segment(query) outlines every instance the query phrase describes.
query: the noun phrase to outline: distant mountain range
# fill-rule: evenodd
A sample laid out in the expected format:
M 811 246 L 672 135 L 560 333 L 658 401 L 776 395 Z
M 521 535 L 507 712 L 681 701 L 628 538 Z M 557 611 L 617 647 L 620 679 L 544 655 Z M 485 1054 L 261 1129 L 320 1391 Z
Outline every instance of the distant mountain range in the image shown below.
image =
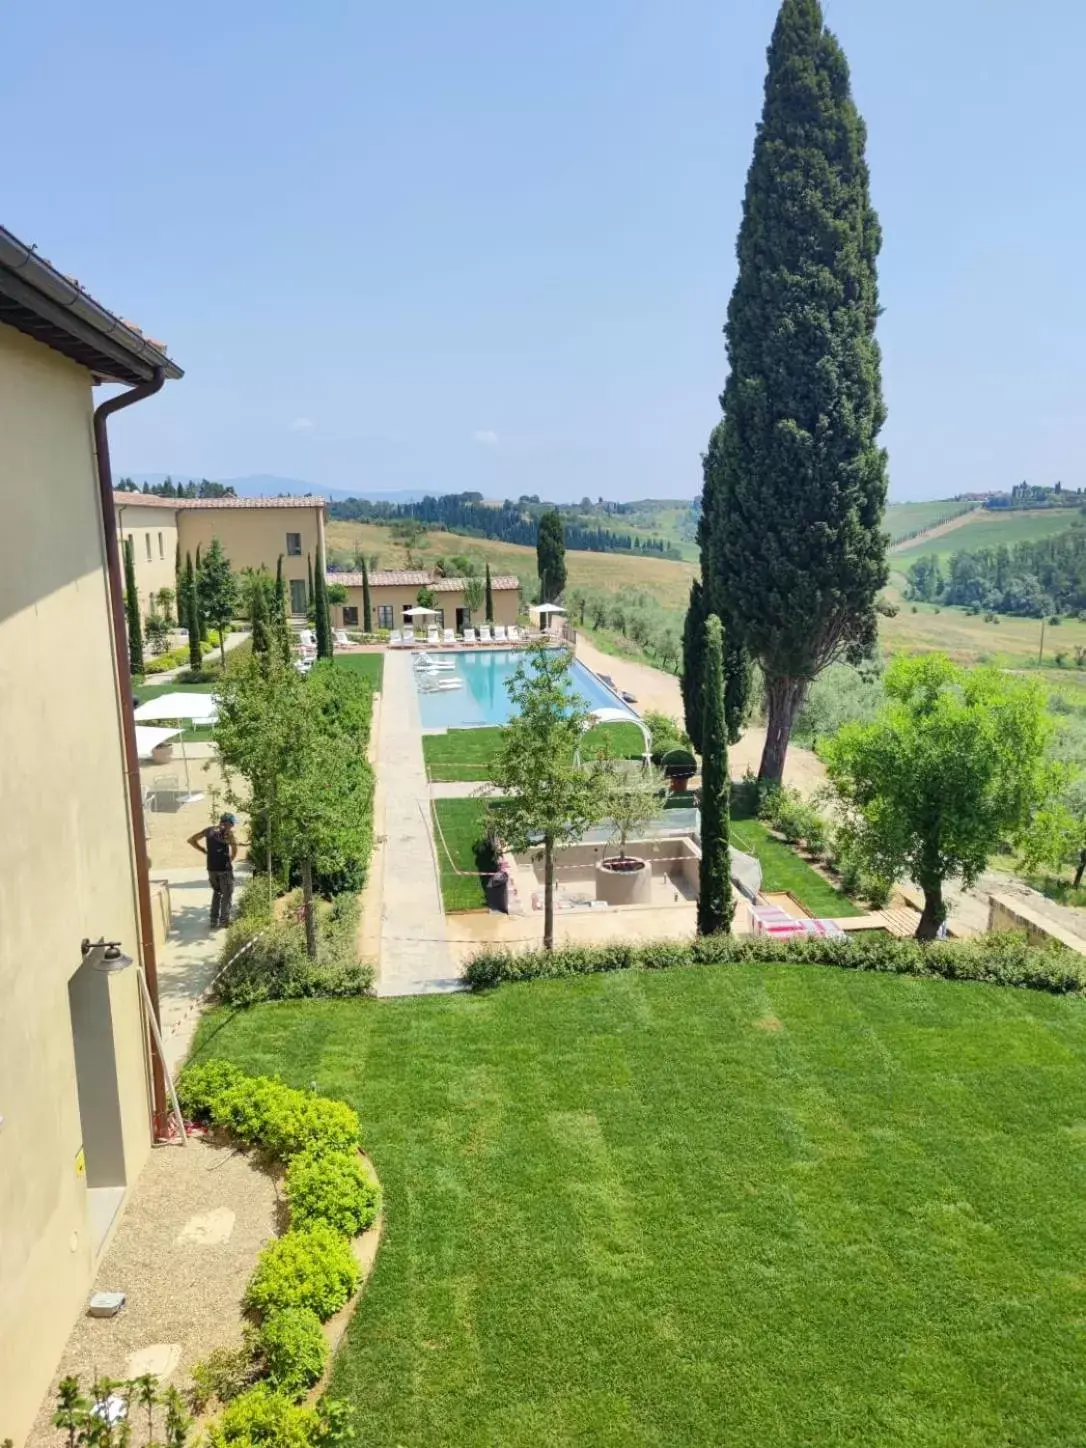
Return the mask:
M 295 496 L 317 494 L 330 500 L 340 500 L 350 498 L 363 498 L 373 501 L 405 504 L 419 502 L 426 496 L 438 496 L 446 490 L 436 489 L 409 491 L 360 491 L 356 489 L 326 488 L 301 480 L 270 475 L 249 475 L 241 477 L 212 479 L 233 488 L 238 497 L 276 496 L 283 494 Z M 189 481 L 189 475 L 181 473 L 131 474 L 134 481 L 141 486 L 146 482 L 150 485 L 162 483 L 169 477 L 174 483 Z

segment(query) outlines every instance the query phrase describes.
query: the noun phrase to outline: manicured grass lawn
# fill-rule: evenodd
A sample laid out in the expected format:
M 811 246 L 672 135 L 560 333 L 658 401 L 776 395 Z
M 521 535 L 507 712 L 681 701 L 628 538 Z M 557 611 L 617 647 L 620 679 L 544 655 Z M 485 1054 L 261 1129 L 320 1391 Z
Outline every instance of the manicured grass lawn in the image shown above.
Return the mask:
M 431 780 L 436 782 L 490 780 L 492 762 L 500 747 L 502 728 L 452 729 L 443 734 L 423 735 L 422 740 L 424 758 Z M 635 724 L 600 724 L 584 736 L 584 751 L 587 758 L 594 749 L 607 748 L 615 758 L 641 758 L 644 750 L 642 731 Z
M 731 838 L 734 847 L 758 858 L 763 872 L 763 890 L 769 892 L 789 892 L 815 916 L 826 918 L 849 917 L 867 913 L 856 906 L 839 890 L 826 881 L 789 845 L 773 837 L 762 822 L 756 820 L 732 821 Z
M 204 1021 L 205 1051 L 347 1100 L 363 1114 L 364 1140 L 385 1188 L 386 1228 L 374 1271 L 336 1367 L 332 1390 L 357 1406 L 357 1442 L 377 1448 L 536 1448 L 540 1445 L 921 1448 L 1075 1448 L 1082 1442 L 1086 1119 L 1086 1002 L 1016 990 L 797 966 L 747 966 L 589 977 L 506 988 L 478 997 L 279 1003 Z
M 380 691 L 383 678 L 384 653 L 375 652 L 374 653 L 336 654 L 333 661 L 334 667 L 347 669 L 363 674 L 375 692 Z
M 440 864 L 442 899 L 447 912 L 481 909 L 486 907 L 484 881 L 479 869 L 490 871 L 494 865 L 483 845 L 487 809 L 485 801 L 474 799 L 444 799 L 431 802 L 438 828 L 435 828 L 435 844 Z

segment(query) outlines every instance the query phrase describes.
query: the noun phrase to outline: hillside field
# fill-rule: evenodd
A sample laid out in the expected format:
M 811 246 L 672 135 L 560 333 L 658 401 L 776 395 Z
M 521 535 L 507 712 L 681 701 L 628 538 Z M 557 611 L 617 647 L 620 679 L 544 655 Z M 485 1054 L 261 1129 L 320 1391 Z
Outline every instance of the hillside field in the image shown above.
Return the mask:
M 566 559 L 569 585 L 616 592 L 627 586 L 651 591 L 663 606 L 685 610 L 691 582 L 696 572 L 695 564 L 627 554 L 599 553 L 567 550 Z M 429 567 L 438 556 L 461 554 L 489 562 L 493 572 L 516 574 L 526 586 L 536 581 L 536 557 L 534 548 L 433 530 L 412 550 L 421 567 Z M 327 530 L 328 548 L 352 553 L 358 548 L 368 555 L 377 555 L 381 569 L 406 568 L 407 551 L 391 534 L 390 529 L 373 524 L 330 522 Z
M 979 512 L 951 531 L 932 539 L 919 538 L 892 555 L 891 566 L 904 571 L 916 558 L 933 554 L 944 557 L 959 551 L 969 551 L 1048 538 L 1067 531 L 1081 519 L 1078 509 L 1052 509 L 1035 511 Z
M 933 501 L 891 504 L 887 506 L 885 514 L 885 528 L 893 544 L 921 528 L 929 528 L 948 518 L 954 517 L 975 507 L 974 503 L 949 500 L 933 500 Z

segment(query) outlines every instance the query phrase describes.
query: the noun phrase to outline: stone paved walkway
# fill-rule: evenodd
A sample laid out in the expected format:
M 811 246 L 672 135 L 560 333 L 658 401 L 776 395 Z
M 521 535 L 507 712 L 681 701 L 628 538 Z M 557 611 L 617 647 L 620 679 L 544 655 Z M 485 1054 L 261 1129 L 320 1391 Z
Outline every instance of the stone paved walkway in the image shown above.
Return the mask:
M 422 751 L 418 697 L 409 653 L 388 652 L 385 657 L 377 757 L 383 797 L 383 897 L 377 994 L 385 996 L 448 992 L 463 987 L 446 941 L 446 923 L 440 894 L 430 811 L 430 792 Z

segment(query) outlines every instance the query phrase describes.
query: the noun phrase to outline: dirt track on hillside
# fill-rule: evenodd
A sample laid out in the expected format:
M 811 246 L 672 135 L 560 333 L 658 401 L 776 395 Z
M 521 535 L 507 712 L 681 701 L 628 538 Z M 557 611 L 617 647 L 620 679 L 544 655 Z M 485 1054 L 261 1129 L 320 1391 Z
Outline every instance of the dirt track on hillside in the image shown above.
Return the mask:
M 646 664 L 622 659 L 605 654 L 580 633 L 576 650 L 578 658 L 596 673 L 609 675 L 619 688 L 634 695 L 640 712 L 661 712 L 682 721 L 683 709 L 678 678 Z M 785 784 L 809 795 L 824 784 L 826 777 L 823 765 L 811 751 L 792 745 L 788 753 L 784 777 Z M 741 777 L 748 768 L 757 772 L 765 742 L 765 730 L 760 727 L 749 727 L 740 741 L 729 750 L 729 760 L 733 779 Z
M 939 538 L 959 528 L 982 510 L 979 506 L 963 513 L 946 522 L 894 543 L 889 548 L 889 553 L 902 552 L 915 546 L 919 543 Z

